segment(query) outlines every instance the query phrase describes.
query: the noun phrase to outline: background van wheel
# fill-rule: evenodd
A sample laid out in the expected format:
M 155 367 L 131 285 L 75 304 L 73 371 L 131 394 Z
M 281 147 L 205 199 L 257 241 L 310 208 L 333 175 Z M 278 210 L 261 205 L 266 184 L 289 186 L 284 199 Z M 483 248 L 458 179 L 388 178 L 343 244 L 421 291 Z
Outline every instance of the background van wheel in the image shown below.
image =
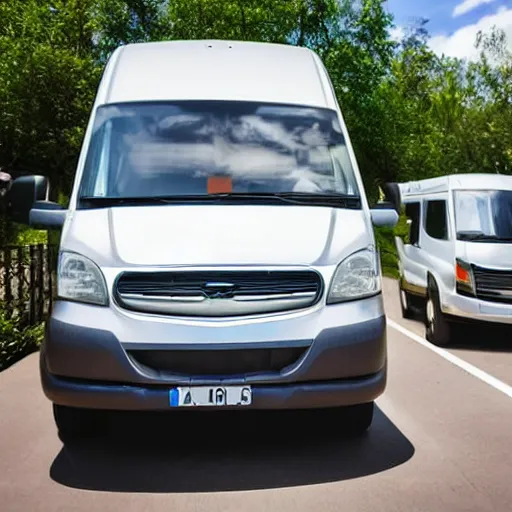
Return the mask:
M 411 303 L 410 294 L 403 289 L 401 285 L 399 285 L 399 292 L 402 317 L 406 319 L 412 319 L 414 316 L 414 312 L 411 308 Z
M 446 346 L 451 343 L 454 333 L 454 327 L 443 313 L 440 306 L 439 295 L 436 284 L 432 283 L 429 285 L 425 309 L 425 329 L 426 339 L 433 344 L 437 346 Z
M 82 409 L 53 404 L 53 409 L 54 419 L 60 436 L 63 441 L 84 438 L 89 438 L 102 433 L 106 430 L 106 411 Z

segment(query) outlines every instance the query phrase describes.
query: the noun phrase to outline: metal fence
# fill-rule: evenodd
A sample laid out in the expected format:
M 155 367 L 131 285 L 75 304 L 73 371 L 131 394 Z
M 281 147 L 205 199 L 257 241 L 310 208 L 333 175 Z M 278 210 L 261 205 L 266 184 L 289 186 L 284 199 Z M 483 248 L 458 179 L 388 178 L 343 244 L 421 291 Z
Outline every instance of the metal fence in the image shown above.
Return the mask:
M 22 327 L 36 325 L 47 318 L 51 310 L 56 290 L 55 285 L 56 281 L 55 277 L 57 248 L 50 245 L 36 245 L 12 247 L 4 247 L 0 249 L 0 301 L 6 318 L 14 320 Z

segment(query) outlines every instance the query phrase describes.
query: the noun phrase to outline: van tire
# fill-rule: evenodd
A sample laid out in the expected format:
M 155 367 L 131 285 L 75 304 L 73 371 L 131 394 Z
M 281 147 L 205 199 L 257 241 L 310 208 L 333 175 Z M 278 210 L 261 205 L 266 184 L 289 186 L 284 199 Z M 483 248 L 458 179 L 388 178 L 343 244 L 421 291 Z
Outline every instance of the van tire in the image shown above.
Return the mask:
M 95 410 L 82 409 L 55 404 L 53 404 L 53 412 L 55 423 L 57 427 L 59 435 L 62 441 L 69 441 L 93 437 L 103 432 L 106 425 L 106 418 L 105 413 Z
M 411 319 L 414 317 L 414 313 L 412 309 L 411 310 L 411 305 L 410 294 L 404 290 L 401 284 L 399 286 L 399 296 L 402 315 L 403 319 Z
M 453 326 L 441 309 L 438 288 L 434 281 L 430 280 L 429 282 L 425 307 L 425 316 L 424 320 L 425 326 L 425 335 L 427 340 L 436 346 L 445 347 L 451 343 L 453 335 Z
M 373 420 L 374 408 L 374 402 L 372 402 L 337 408 L 336 421 L 334 422 L 336 425 L 336 430 L 344 436 L 351 437 L 358 437 L 364 435 L 371 425 Z

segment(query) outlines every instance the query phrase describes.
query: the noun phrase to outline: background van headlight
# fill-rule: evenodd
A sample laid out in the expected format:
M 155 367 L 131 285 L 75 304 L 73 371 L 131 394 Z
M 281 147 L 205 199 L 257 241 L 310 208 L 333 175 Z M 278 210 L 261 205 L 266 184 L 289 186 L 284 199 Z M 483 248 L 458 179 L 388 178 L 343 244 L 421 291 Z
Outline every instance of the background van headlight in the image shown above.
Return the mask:
M 57 276 L 57 293 L 60 298 L 85 303 L 105 306 L 108 305 L 108 296 L 106 284 L 103 274 L 97 265 L 89 259 L 79 254 L 68 252 L 62 252 L 60 255 Z
M 327 299 L 327 304 L 331 304 L 368 297 L 376 294 L 381 291 L 381 284 L 379 268 L 379 259 L 376 249 L 368 248 L 352 254 L 340 263 L 335 272 L 331 281 L 329 293 Z

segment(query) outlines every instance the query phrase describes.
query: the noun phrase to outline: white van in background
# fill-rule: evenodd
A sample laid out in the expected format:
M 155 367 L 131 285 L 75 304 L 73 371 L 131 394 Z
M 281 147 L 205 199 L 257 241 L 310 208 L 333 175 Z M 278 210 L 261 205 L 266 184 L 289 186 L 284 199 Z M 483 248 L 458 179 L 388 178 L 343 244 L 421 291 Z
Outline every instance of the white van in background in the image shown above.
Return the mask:
M 461 174 L 405 183 L 396 184 L 400 203 L 404 206 L 409 225 L 408 241 L 404 243 L 400 237 L 396 238 L 399 260 L 399 288 L 403 317 L 410 317 L 415 306 L 424 306 L 427 339 L 437 345 L 446 345 L 455 340 L 457 327 L 461 321 L 489 322 L 512 325 L 512 176 L 489 174 Z

